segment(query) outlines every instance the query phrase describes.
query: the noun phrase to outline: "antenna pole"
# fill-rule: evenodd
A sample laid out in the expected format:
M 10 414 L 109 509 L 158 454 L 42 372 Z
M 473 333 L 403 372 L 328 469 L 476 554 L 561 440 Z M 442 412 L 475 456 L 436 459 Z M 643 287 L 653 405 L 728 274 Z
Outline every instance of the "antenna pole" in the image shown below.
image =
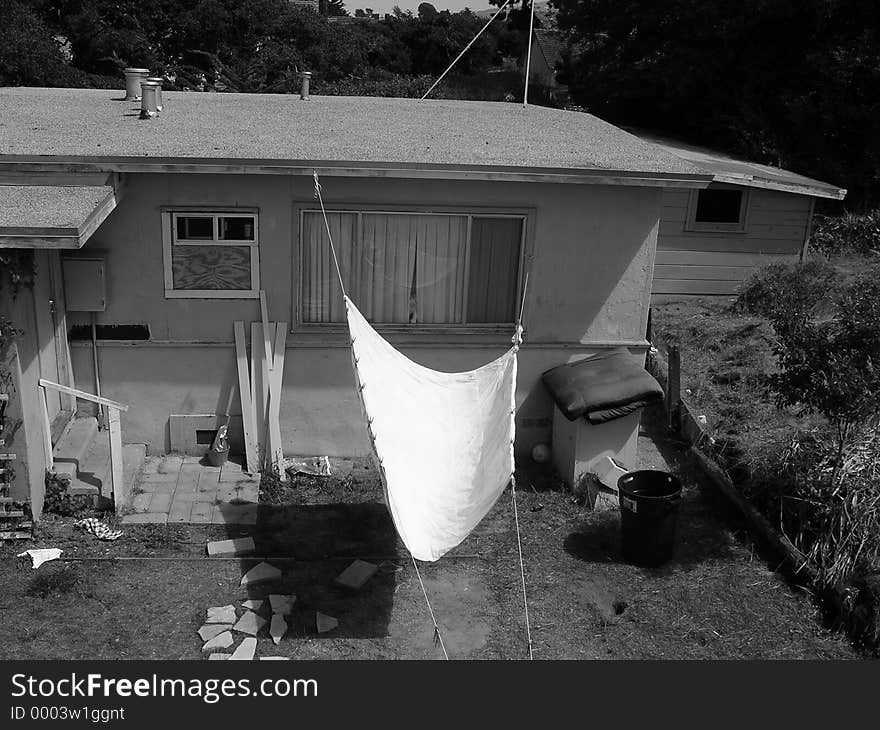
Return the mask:
M 527 59 L 525 72 L 523 106 L 526 107 L 528 103 L 528 96 L 531 54 L 532 46 L 534 24 L 535 6 L 535 0 L 530 0 L 530 15 L 529 34 L 527 46 Z

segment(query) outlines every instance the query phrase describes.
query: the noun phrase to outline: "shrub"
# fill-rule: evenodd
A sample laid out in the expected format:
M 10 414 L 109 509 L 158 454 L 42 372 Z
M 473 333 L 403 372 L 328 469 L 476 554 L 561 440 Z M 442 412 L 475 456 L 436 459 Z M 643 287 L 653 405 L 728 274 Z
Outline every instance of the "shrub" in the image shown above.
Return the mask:
M 841 584 L 856 570 L 869 569 L 880 558 L 880 492 L 876 486 L 880 471 L 880 280 L 865 274 L 838 286 L 830 296 L 832 311 L 817 318 L 814 303 L 794 295 L 780 297 L 768 315 L 778 337 L 775 349 L 779 369 L 767 378 L 778 407 L 795 407 L 804 412 L 822 414 L 829 428 L 792 439 L 775 466 L 766 464 L 761 485 L 768 491 L 757 497 L 765 513 L 773 514 L 777 508 L 782 528 L 793 532 L 797 544 L 816 562 L 824 585 Z
M 69 495 L 69 488 L 70 484 L 69 479 L 53 473 L 47 473 L 45 483 L 46 488 L 44 502 L 44 512 L 65 516 L 73 516 L 92 510 L 92 499 L 86 495 Z
M 815 216 L 810 241 L 810 246 L 826 255 L 857 254 L 880 254 L 880 209 L 876 209 L 863 214 L 847 213 L 841 216 Z
M 747 278 L 742 287 L 734 305 L 736 311 L 759 316 L 769 317 L 778 311 L 781 306 L 801 310 L 820 304 L 832 296 L 836 286 L 837 272 L 834 266 L 824 259 L 814 259 L 803 262 L 771 264 L 760 268 Z

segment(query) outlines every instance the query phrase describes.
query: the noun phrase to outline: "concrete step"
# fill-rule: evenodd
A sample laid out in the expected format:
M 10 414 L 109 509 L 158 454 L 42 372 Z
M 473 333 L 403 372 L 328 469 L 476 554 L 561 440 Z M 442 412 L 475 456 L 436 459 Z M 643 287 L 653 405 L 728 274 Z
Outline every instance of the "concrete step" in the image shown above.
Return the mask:
M 73 419 L 53 449 L 53 455 L 56 465 L 67 464 L 72 464 L 79 470 L 93 443 L 94 438 L 98 432 L 97 421 L 94 417 L 83 417 Z
M 95 445 L 84 461 L 84 470 L 71 481 L 70 494 L 91 495 L 96 507 L 109 506 L 113 496 L 109 449 L 109 437 L 102 432 L 95 440 Z M 142 444 L 125 444 L 122 451 L 124 494 L 130 495 L 141 473 L 146 457 L 146 446 Z

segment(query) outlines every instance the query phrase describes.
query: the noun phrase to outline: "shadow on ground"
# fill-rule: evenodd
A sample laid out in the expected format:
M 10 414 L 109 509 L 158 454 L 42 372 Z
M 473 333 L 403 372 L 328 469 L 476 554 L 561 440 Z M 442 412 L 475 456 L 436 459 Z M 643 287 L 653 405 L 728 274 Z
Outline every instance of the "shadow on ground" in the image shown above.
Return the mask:
M 682 499 L 679 504 L 673 557 L 667 564 L 651 570 L 660 573 L 667 572 L 677 567 L 691 567 L 704 562 L 728 558 L 731 553 L 731 535 L 713 514 L 714 508 L 699 489 L 688 458 L 686 444 L 672 436 L 666 427 L 662 407 L 658 405 L 644 410 L 640 427 L 640 450 L 644 451 L 646 446 L 652 446 L 656 452 L 653 464 L 640 464 L 638 468 L 662 468 L 676 475 L 683 483 Z M 580 527 L 565 538 L 563 546 L 567 553 L 587 563 L 629 562 L 623 557 L 621 546 L 620 513 L 616 510 L 590 513 Z
M 266 599 L 270 594 L 297 595 L 291 614 L 285 616 L 289 629 L 282 642 L 304 637 L 319 638 L 380 638 L 388 635 L 397 575 L 391 565 L 398 560 L 396 533 L 385 505 L 373 502 L 308 505 L 259 505 L 256 526 L 227 526 L 229 538 L 247 535 L 253 537 L 256 549 L 254 558 L 241 558 L 240 565 L 242 575 L 259 563 L 261 558 L 283 571 L 280 579 L 251 586 L 246 589 L 248 599 Z M 384 566 L 357 592 L 336 585 L 333 580 L 357 558 Z M 318 633 L 316 622 L 317 611 L 339 620 L 339 627 L 327 633 Z M 268 620 L 272 619 L 268 601 L 258 613 Z

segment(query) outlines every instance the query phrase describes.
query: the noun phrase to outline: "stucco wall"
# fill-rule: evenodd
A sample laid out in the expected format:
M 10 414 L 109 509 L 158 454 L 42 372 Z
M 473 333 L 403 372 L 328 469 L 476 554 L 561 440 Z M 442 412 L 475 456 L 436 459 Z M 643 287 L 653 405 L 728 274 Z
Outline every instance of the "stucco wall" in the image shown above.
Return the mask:
M 167 449 L 169 413 L 222 413 L 236 378 L 231 322 L 259 320 L 257 300 L 171 300 L 164 297 L 160 208 L 164 206 L 259 207 L 260 215 L 261 284 L 267 295 L 270 320 L 290 321 L 295 331 L 288 335 L 281 417 L 285 453 L 351 455 L 367 453 L 366 435 L 360 421 L 345 334 L 309 331 L 292 323 L 298 294 L 298 233 L 296 205 L 313 206 L 311 178 L 295 176 L 128 175 L 126 197 L 87 244 L 84 253 L 106 250 L 108 279 L 107 310 L 97 316 L 100 324 L 149 324 L 150 343 L 100 343 L 102 394 L 132 405 L 123 418 L 125 441 L 147 443 L 153 453 Z M 526 330 L 518 383 L 519 450 L 549 437 L 552 409 L 538 377 L 544 369 L 584 356 L 612 342 L 642 342 L 646 322 L 660 202 L 659 188 L 333 178 L 322 181 L 327 204 L 401 205 L 458 211 L 475 207 L 529 209 L 526 271 L 530 271 L 524 318 Z M 414 359 L 436 369 L 463 370 L 483 364 L 509 347 L 509 332 L 502 335 L 438 335 L 396 338 L 396 344 Z M 93 378 L 89 348 L 82 343 L 71 348 L 77 383 L 89 388 Z M 88 322 L 83 315 L 69 314 L 71 324 Z M 238 397 L 233 398 L 233 412 L 238 413 Z

